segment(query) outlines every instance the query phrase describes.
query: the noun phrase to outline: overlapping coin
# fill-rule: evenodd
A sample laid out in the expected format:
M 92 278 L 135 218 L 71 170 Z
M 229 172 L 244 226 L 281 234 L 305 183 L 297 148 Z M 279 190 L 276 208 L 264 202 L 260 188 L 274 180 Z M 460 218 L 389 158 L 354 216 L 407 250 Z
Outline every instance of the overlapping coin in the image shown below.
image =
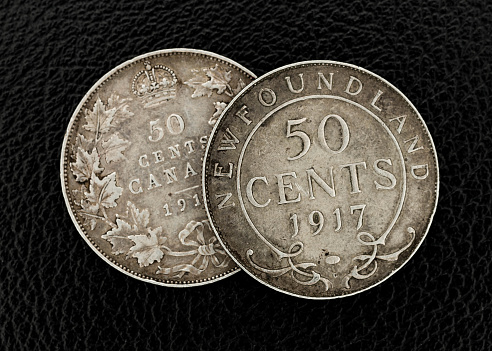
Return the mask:
M 333 298 L 355 294 L 379 284 L 404 265 L 420 246 L 430 226 L 437 202 L 439 178 L 436 154 L 432 139 L 418 111 L 401 92 L 382 78 L 364 69 L 347 64 L 327 61 L 311 61 L 286 66 L 268 73 L 246 87 L 227 107 L 215 127 L 207 147 L 203 176 L 204 190 L 208 214 L 217 236 L 227 251 L 244 270 L 259 281 L 282 292 L 306 298 Z
M 107 74 L 93 86 L 80 103 L 72 117 L 64 139 L 61 161 L 62 188 L 68 209 L 76 227 L 85 240 L 105 261 L 121 271 L 139 279 L 162 285 L 189 286 L 202 284 L 223 278 L 237 271 L 237 267 L 224 251 L 214 235 L 203 206 L 201 179 L 202 160 L 208 136 L 221 112 L 236 94 L 255 77 L 253 73 L 229 59 L 204 51 L 177 49 L 153 52 L 124 63 Z

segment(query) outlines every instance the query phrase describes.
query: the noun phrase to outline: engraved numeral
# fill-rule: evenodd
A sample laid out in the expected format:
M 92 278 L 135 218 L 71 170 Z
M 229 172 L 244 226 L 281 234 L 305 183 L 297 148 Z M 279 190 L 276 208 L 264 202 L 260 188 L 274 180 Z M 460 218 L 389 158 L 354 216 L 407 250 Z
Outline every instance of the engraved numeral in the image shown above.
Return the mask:
M 182 133 L 184 130 L 185 124 L 184 126 L 184 121 L 182 117 L 176 114 L 172 114 L 168 117 L 167 122 L 167 128 L 170 133 L 174 135 Z
M 336 217 L 336 221 L 337 225 L 335 229 L 335 232 L 337 232 L 341 229 L 342 225 L 341 220 L 340 208 L 337 208 L 333 213 Z
M 314 231 L 315 232 L 311 235 L 315 236 L 318 235 L 321 231 L 323 227 L 324 223 L 324 218 L 323 214 L 319 211 L 314 211 L 309 214 L 308 220 L 310 225 L 319 227 Z
M 346 148 L 349 142 L 350 136 L 349 130 L 347 124 L 343 118 L 335 114 L 331 114 L 323 118 L 319 126 L 318 131 L 318 135 L 319 141 L 322 146 L 327 152 L 331 152 L 337 154 L 343 152 Z M 342 135 L 342 144 L 338 150 L 334 150 L 330 148 L 327 144 L 325 136 L 325 129 L 327 121 L 331 118 L 336 119 L 339 123 L 341 127 Z
M 166 203 L 163 207 L 165 211 L 165 216 L 171 216 L 172 214 L 169 210 L 169 205 Z
M 325 221 L 325 217 L 321 211 L 315 210 L 308 215 L 307 222 L 314 228 L 311 233 L 312 237 L 313 236 L 319 235 L 324 227 Z M 359 230 L 363 225 L 363 221 L 364 211 L 367 205 L 363 204 L 358 205 L 354 205 L 350 206 L 350 211 L 353 215 L 356 211 L 360 211 L 357 222 L 356 229 Z M 333 213 L 335 216 L 334 224 L 335 224 L 334 232 L 339 232 L 342 228 L 342 216 L 340 208 L 336 208 Z M 293 233 L 290 238 L 296 237 L 299 234 L 300 230 L 298 215 L 294 213 L 290 216 L 289 220 L 291 220 L 293 225 Z
M 177 202 L 180 207 L 180 211 L 183 212 L 185 210 L 186 206 L 186 201 L 183 199 L 179 199 L 178 202 Z
M 291 237 L 292 238 L 293 238 L 298 235 L 299 230 L 298 223 L 297 214 L 293 214 L 290 218 L 291 221 L 292 219 L 293 224 L 294 232 Z
M 150 136 L 148 137 L 150 141 L 155 142 L 159 141 L 160 140 L 163 138 L 164 132 L 162 128 L 157 126 L 156 126 L 160 120 L 161 119 L 156 119 L 158 120 L 150 121 Z M 155 135 L 154 132 L 157 132 L 157 137 L 155 138 L 152 137 Z
M 357 226 L 357 230 L 361 228 L 363 224 L 363 215 L 366 205 L 364 204 L 360 205 L 356 205 L 350 206 L 351 214 L 354 214 L 355 211 L 360 210 L 359 218 L 358 221 Z
M 297 130 L 292 132 L 291 129 L 292 126 L 299 125 L 305 121 L 306 121 L 306 118 L 305 118 L 294 120 L 288 120 L 287 122 L 287 126 L 286 137 L 298 137 L 302 140 L 303 144 L 303 148 L 301 152 L 295 156 L 286 158 L 290 161 L 298 159 L 305 155 L 308 152 L 311 145 L 311 142 L 309 137 L 305 132 Z
M 166 127 L 170 134 L 176 135 L 181 133 L 184 131 L 185 125 L 183 118 L 177 114 L 172 114 L 168 116 L 166 123 Z M 163 138 L 164 134 L 164 129 L 158 125 L 161 119 L 150 121 L 150 134 L 148 139 L 153 142 L 158 142 Z
M 350 134 L 348 126 L 343 118 L 334 114 L 330 114 L 323 118 L 318 127 L 318 135 L 319 143 L 326 152 L 331 153 L 338 154 L 344 151 L 347 147 L 350 140 Z M 287 123 L 286 137 L 296 137 L 300 138 L 303 144 L 302 150 L 296 155 L 287 157 L 289 161 L 295 160 L 301 158 L 309 151 L 311 144 L 310 136 L 304 132 L 300 130 L 291 131 L 292 126 L 300 125 L 308 119 L 303 118 L 302 119 L 288 120 Z M 337 120 L 341 128 L 341 144 L 339 148 L 335 150 L 329 147 L 325 135 L 325 130 L 327 121 L 332 118 Z
M 195 199 L 195 203 L 194 205 L 195 207 L 200 206 L 201 203 L 200 203 L 199 199 L 198 194 L 195 194 L 193 197 L 194 201 Z
M 172 211 L 168 203 L 164 204 L 163 206 L 164 212 L 164 216 L 171 216 L 176 213 L 177 212 L 184 212 L 199 206 L 201 205 L 200 198 L 198 194 L 194 194 L 189 201 L 191 202 L 188 202 L 183 198 L 178 199 L 176 203 L 178 207 L 175 211 L 174 213 Z

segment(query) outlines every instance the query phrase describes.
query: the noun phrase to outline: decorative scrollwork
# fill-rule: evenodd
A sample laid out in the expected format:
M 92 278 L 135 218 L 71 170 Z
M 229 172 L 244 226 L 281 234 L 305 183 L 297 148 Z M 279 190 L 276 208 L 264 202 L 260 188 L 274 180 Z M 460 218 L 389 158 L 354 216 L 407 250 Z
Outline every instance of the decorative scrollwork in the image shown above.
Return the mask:
M 293 258 L 301 254 L 304 247 L 301 241 L 292 244 L 287 252 L 282 252 L 277 249 L 272 251 L 278 254 L 277 250 L 282 254 L 279 255 L 279 261 L 286 260 L 288 266 L 276 269 L 270 269 L 262 267 L 255 263 L 251 258 L 254 253 L 253 249 L 248 249 L 246 253 L 247 260 L 255 269 L 268 274 L 274 277 L 278 277 L 290 272 L 291 278 L 299 284 L 304 285 L 313 285 L 319 282 L 323 283 L 326 291 L 333 287 L 332 282 L 326 278 L 323 277 L 318 273 L 313 270 L 307 272 L 303 270 L 316 266 L 316 264 L 308 262 L 300 263 L 294 263 Z M 303 280 L 298 278 L 304 277 L 311 278 L 308 280 Z
M 403 252 L 411 246 L 415 238 L 415 229 L 408 226 L 407 231 L 411 236 L 410 241 L 403 247 L 399 250 L 390 254 L 378 254 L 378 249 L 379 245 L 384 245 L 384 241 L 376 240 L 373 235 L 367 232 L 360 232 L 357 236 L 358 241 L 363 245 L 368 246 L 372 246 L 372 253 L 370 254 L 360 255 L 353 258 L 353 260 L 366 261 L 362 266 L 354 266 L 350 273 L 344 278 L 344 287 L 348 289 L 350 288 L 349 280 L 353 278 L 360 280 L 369 278 L 377 271 L 378 265 L 378 261 L 375 259 L 386 261 L 396 261 L 401 253 Z M 360 273 L 369 269 L 369 272 L 365 274 Z M 370 240 L 363 240 L 365 236 Z

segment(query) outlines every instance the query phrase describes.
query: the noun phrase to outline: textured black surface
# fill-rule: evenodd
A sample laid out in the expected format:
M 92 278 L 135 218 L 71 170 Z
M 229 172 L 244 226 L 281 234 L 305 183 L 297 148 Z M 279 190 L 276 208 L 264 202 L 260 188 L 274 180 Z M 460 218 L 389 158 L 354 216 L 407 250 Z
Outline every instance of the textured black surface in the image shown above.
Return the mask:
M 3 4 L 0 10 L 0 112 L 1 237 L 0 250 L 0 347 L 5 350 L 130 349 L 206 350 L 332 350 L 488 350 L 492 348 L 491 230 L 492 222 L 492 107 L 491 103 L 492 7 L 490 1 L 353 1 L 309 2 L 244 1 L 215 4 L 211 1 L 118 1 L 111 4 L 101 1 L 75 3 L 32 1 Z M 404 268 L 380 286 L 353 297 L 317 302 L 294 298 L 271 290 L 241 273 L 221 282 L 199 288 L 173 289 L 142 283 L 109 267 L 88 247 L 77 232 L 65 208 L 59 180 L 59 159 L 62 140 L 72 112 L 87 90 L 112 67 L 144 52 L 175 47 L 206 49 L 236 60 L 259 75 L 285 64 L 312 59 L 331 59 L 359 65 L 381 75 L 400 89 L 420 111 L 433 135 L 439 157 L 441 176 L 441 195 L 435 219 L 423 246 Z

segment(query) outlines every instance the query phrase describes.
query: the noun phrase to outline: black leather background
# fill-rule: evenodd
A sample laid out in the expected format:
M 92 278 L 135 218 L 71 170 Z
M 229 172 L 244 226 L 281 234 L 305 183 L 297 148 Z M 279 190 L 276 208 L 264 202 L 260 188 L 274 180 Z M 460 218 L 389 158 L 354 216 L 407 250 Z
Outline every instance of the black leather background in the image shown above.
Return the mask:
M 0 12 L 0 178 L 0 345 L 2 350 L 353 350 L 490 350 L 492 346 L 492 282 L 492 209 L 492 87 L 492 3 L 488 1 L 361 1 L 297 2 L 253 0 L 221 3 L 210 1 L 77 1 L 30 1 L 3 2 Z M 63 135 L 73 111 L 88 89 L 110 69 L 130 58 L 153 50 L 178 47 L 209 50 L 235 60 L 260 75 L 285 64 L 312 59 L 331 59 L 359 65 L 381 75 L 400 89 L 416 106 L 427 123 L 438 151 L 441 175 L 440 199 L 435 219 L 424 243 L 410 262 L 386 282 L 357 296 L 327 301 L 309 301 L 274 292 L 242 273 L 217 283 L 198 288 L 174 289 L 143 283 L 120 273 L 103 262 L 84 242 L 73 225 L 64 204 L 59 179 L 59 160 Z

